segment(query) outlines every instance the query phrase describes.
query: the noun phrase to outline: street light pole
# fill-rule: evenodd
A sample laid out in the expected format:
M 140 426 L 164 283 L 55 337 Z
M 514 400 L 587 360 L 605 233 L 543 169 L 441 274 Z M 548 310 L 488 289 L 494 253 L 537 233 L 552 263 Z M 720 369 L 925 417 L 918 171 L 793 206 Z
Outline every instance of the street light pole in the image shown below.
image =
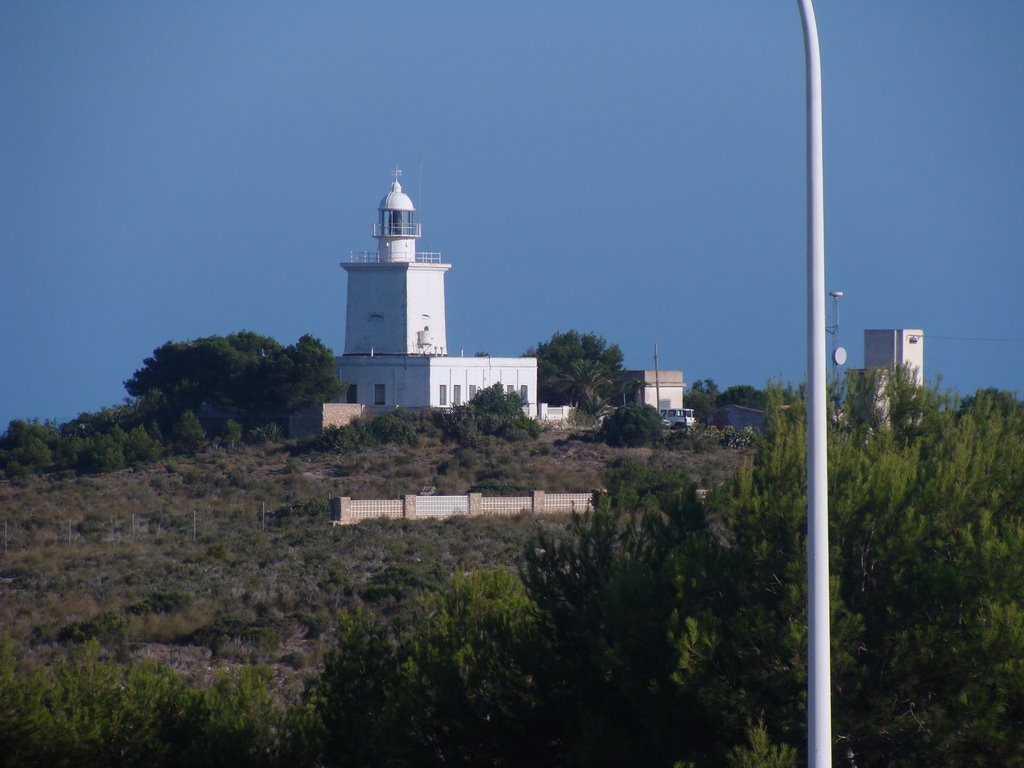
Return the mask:
M 822 118 L 820 56 L 815 16 L 811 0 L 798 0 L 804 35 L 806 67 L 807 171 L 807 361 L 808 379 L 807 399 L 808 587 L 808 765 L 823 768 L 832 766 L 830 679 L 830 641 L 828 537 L 826 379 Z

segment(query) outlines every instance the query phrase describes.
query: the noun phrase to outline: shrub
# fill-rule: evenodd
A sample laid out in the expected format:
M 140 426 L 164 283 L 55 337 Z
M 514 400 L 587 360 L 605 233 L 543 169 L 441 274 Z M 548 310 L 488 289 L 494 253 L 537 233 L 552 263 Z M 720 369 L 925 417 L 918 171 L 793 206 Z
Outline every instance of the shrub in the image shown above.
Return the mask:
M 521 440 L 526 436 L 535 440 L 540 434 L 540 425 L 525 414 L 521 398 L 517 394 L 506 392 L 499 383 L 480 391 L 470 403 L 447 410 L 435 412 L 435 423 L 441 430 L 446 439 L 470 447 L 480 447 L 484 436 L 497 436 L 507 440 Z
M 250 430 L 248 437 L 248 441 L 255 444 L 278 443 L 283 441 L 284 435 L 279 425 L 274 422 L 268 422 Z
M 124 444 L 125 461 L 130 465 L 151 463 L 159 459 L 162 452 L 162 443 L 150 436 L 142 426 L 137 426 L 128 432 Z
M 128 620 L 123 614 L 113 611 L 105 611 L 90 619 L 74 621 L 62 628 L 58 634 L 58 638 L 60 642 L 81 644 L 91 640 L 96 640 L 109 649 L 119 651 L 123 649 L 127 643 L 128 629 Z
M 242 437 L 242 429 L 240 424 L 236 421 L 232 419 L 228 419 L 224 426 L 221 436 L 222 442 L 225 448 L 232 449 L 236 447 L 241 443 Z
M 196 451 L 202 447 L 206 439 L 205 432 L 196 414 L 190 410 L 185 410 L 174 425 L 171 435 L 175 443 L 184 451 Z
M 346 427 L 327 427 L 314 443 L 314 450 L 338 453 L 350 453 L 391 444 L 411 446 L 417 445 L 419 440 L 415 417 L 403 409 L 398 409 L 393 412 L 372 419 L 357 419 Z
M 661 436 L 663 429 L 661 417 L 657 410 L 648 405 L 628 405 L 618 409 L 603 422 L 600 432 L 600 439 L 609 445 L 617 447 L 639 447 L 652 445 Z
M 8 474 L 13 476 L 32 473 L 48 467 L 53 459 L 50 443 L 54 442 L 57 437 L 56 431 L 52 427 L 35 422 L 31 423 L 15 420 L 10 423 L 7 433 L 0 442 L 0 462 L 6 463 Z
M 310 498 L 293 502 L 276 510 L 273 514 L 273 518 L 279 521 L 292 520 L 317 520 L 324 521 L 328 519 L 329 511 L 326 499 Z
M 124 468 L 126 461 L 122 444 L 118 437 L 124 438 L 124 432 L 117 427 L 115 433 L 94 435 L 82 441 L 81 450 L 77 453 L 79 467 L 82 471 L 96 473 L 103 473 L 116 471 Z

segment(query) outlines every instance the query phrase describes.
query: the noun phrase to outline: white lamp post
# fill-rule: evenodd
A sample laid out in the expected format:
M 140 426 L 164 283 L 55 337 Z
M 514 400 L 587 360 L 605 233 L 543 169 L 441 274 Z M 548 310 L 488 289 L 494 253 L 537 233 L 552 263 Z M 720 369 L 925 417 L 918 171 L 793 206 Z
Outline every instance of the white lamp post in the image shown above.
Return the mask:
M 822 121 L 820 59 L 816 22 L 811 0 L 798 0 L 803 27 L 806 63 L 807 149 L 807 359 L 808 381 L 807 397 L 808 567 L 808 765 L 823 768 L 832 765 L 830 679 L 830 637 L 827 474 L 825 309 Z

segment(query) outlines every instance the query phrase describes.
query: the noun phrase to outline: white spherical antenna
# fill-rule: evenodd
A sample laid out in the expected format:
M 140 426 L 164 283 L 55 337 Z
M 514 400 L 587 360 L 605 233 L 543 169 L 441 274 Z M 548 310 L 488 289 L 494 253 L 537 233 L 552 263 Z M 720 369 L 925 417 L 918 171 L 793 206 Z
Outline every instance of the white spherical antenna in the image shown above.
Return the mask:
M 844 347 L 837 347 L 833 354 L 833 360 L 835 364 L 840 366 L 845 364 L 847 359 L 847 353 Z

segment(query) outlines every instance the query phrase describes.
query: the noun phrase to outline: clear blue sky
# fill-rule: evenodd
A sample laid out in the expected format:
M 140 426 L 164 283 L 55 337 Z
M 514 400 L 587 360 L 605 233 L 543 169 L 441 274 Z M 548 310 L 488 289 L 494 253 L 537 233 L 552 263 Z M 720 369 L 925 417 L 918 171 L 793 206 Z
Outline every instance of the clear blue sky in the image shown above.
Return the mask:
M 805 339 L 804 62 L 797 3 L 757 0 L 617 3 L 11 2 L 0 6 L 0 430 L 15 417 L 66 418 L 123 400 L 123 383 L 161 343 L 250 329 L 290 343 L 309 331 L 340 353 L 344 337 L 345 274 L 337 264 L 351 250 L 372 249 L 371 227 L 397 162 L 425 229 L 422 250 L 439 250 L 454 266 L 447 278 L 449 349 L 515 356 L 559 330 L 593 331 L 622 346 L 629 367 L 650 367 L 656 342 L 663 366 L 726 385 L 803 379 Z M 824 83 L 827 288 L 843 290 L 840 337 L 859 366 L 864 328 L 921 327 L 926 330 L 926 375 L 966 394 L 983 385 L 1020 390 L 1024 381 L 1024 49 L 1024 3 L 1019 0 L 817 0 Z

